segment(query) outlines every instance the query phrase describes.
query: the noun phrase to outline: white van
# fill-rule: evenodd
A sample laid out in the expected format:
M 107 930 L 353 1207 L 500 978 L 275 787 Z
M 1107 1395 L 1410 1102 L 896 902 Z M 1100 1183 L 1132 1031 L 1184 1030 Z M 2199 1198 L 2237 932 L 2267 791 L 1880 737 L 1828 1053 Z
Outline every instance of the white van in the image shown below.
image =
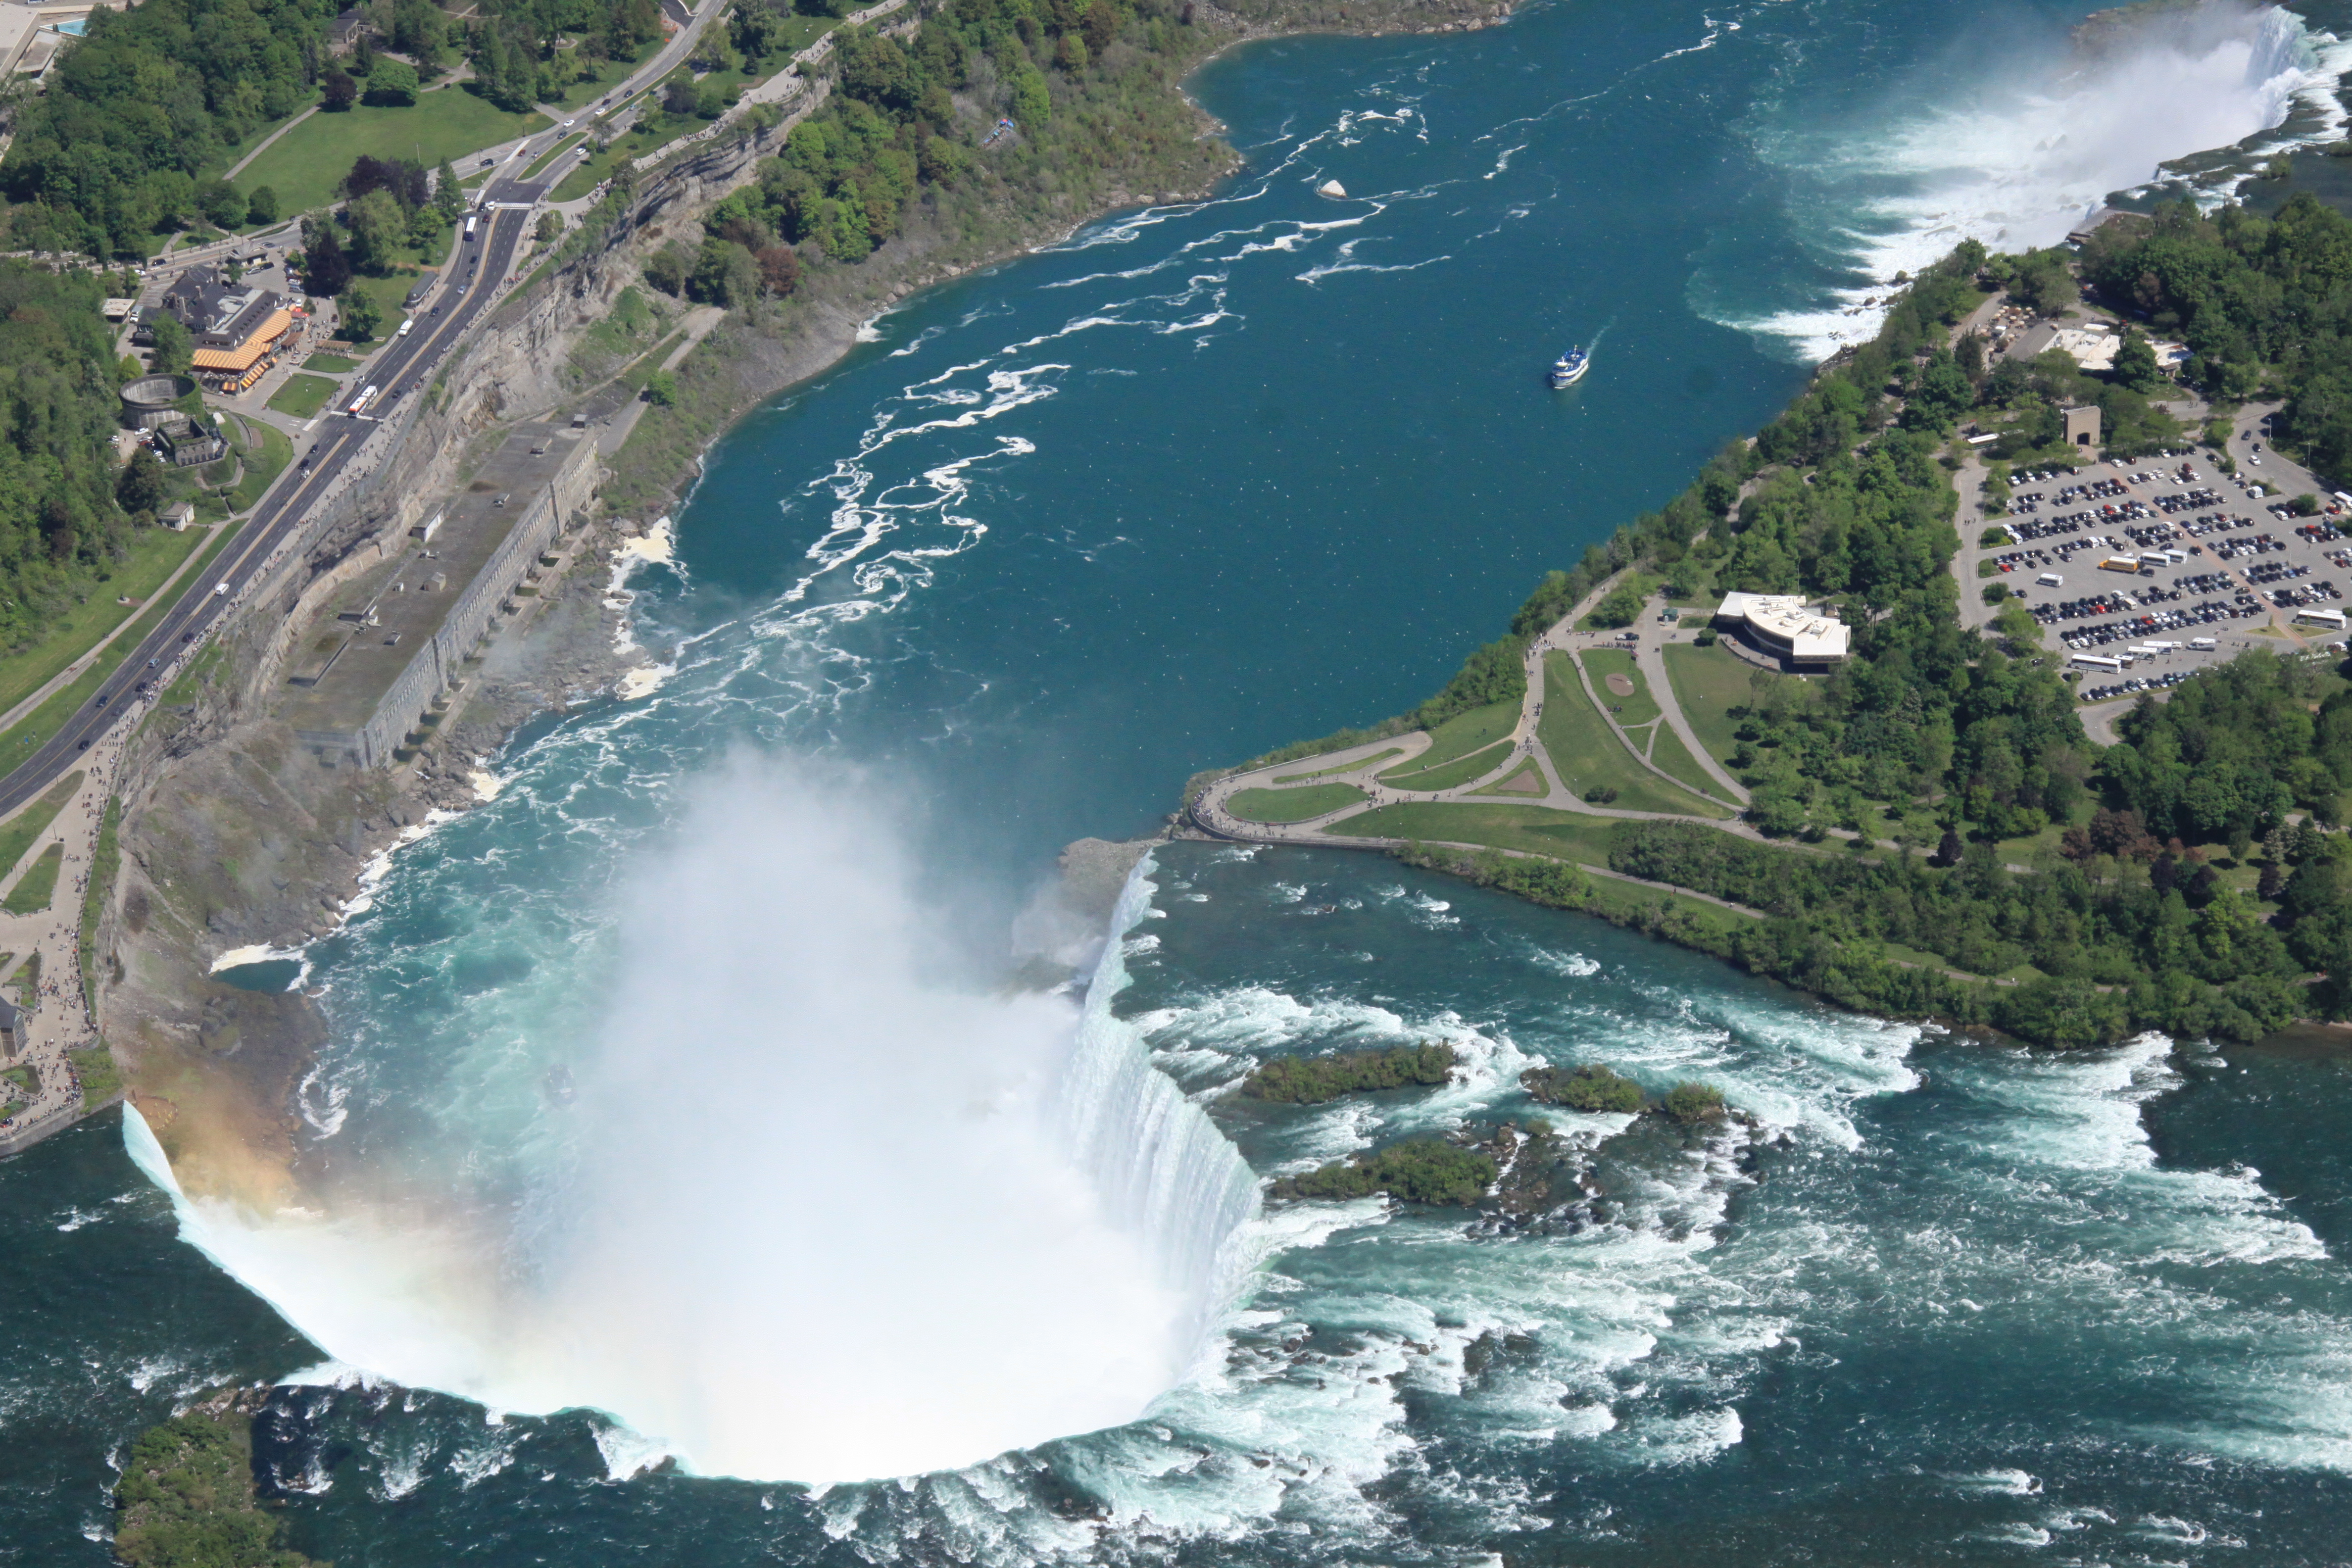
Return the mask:
M 2189 646 L 2191 651 L 2215 651 L 2218 646 L 2217 639 L 2210 637 L 2199 637 L 2189 639 Z
M 2044 572 L 2036 577 L 2037 585 L 2050 587 L 2063 587 L 2063 580 L 2060 574 Z

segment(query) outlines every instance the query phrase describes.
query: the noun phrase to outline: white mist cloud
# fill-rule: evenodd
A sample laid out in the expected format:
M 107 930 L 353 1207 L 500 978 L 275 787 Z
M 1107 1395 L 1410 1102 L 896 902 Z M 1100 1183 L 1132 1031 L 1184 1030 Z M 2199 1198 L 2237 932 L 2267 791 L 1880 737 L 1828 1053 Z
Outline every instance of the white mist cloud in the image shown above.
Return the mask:
M 600 1038 L 552 1053 L 579 1060 L 567 1173 L 551 1179 L 523 1223 L 492 1237 L 378 1211 L 261 1216 L 182 1200 L 189 1237 L 348 1366 L 523 1413 L 590 1405 L 667 1443 L 700 1473 L 824 1483 L 960 1467 L 1014 1447 L 1130 1420 L 1179 1377 L 1197 1336 L 1198 1294 L 1172 1285 L 1147 1235 L 1111 1223 L 1087 1176 L 1056 1151 L 1051 1100 L 1071 1054 L 1078 1013 L 1057 998 L 977 998 L 934 984 L 896 828 L 858 784 L 743 763 L 698 791 L 678 837 L 635 880 L 621 927 L 620 967 Z M 456 1191 L 467 1151 L 448 1149 Z
M 1869 129 L 1843 126 L 1793 137 L 1765 153 L 1814 194 L 1808 198 L 1872 282 L 1850 291 L 1840 308 L 1777 317 L 1765 329 L 1800 341 L 1813 359 L 1875 333 L 1882 312 L 1859 306 L 1901 272 L 1916 272 L 1970 237 L 2003 251 L 2053 246 L 2111 194 L 2148 183 L 2166 162 L 2231 146 L 2284 125 L 2299 100 L 2310 103 L 2315 132 L 2342 123 L 2332 89 L 2352 61 L 2352 50 L 2278 6 L 2210 0 L 2123 26 L 2086 53 L 2063 45 L 2003 47 L 1952 66 L 1953 95 L 1940 105 L 1906 93 L 1891 118 Z

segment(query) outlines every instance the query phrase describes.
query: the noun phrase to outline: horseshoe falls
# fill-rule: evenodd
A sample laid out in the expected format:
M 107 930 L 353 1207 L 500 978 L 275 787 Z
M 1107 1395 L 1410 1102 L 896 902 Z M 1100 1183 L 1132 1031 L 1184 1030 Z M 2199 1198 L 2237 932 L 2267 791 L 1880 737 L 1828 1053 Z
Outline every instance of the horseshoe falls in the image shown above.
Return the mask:
M 653 673 L 611 699 L 536 721 L 489 759 L 497 795 L 399 851 L 364 913 L 302 954 L 332 1029 L 298 1103 L 304 1210 L 257 1215 L 180 1195 L 152 1139 L 107 1117 L 1 1165 L 0 1563 L 107 1562 L 108 1493 L 128 1438 L 207 1387 L 269 1384 L 255 1444 L 301 1551 L 337 1563 L 1618 1564 L 2339 1563 L 2352 1501 L 2352 1066 L 2307 1043 L 2227 1050 L 2158 1038 L 2055 1056 L 1838 1013 L 1689 953 L 1364 856 L 1177 842 L 1138 865 L 1107 923 L 1057 904 L 1054 858 L 1070 840 L 1156 828 L 1191 773 L 1410 707 L 1505 623 L 1528 589 L 1777 412 L 1899 272 L 1963 236 L 2041 243 L 2118 192 L 2217 197 L 2249 163 L 2338 128 L 2341 15 L 2254 5 L 2160 16 L 2093 60 L 2068 52 L 2087 5 L 1538 0 L 1496 29 L 1426 37 L 1308 37 L 1235 48 L 1190 84 L 1244 162 L 1205 200 L 1116 214 L 1035 253 L 906 300 L 839 365 L 749 416 L 715 448 L 662 562 L 627 579 Z M 1512 1228 L 1366 1202 L 1261 1204 L 1264 1184 L 1362 1149 L 1532 1113 L 1520 1072 L 1602 1058 L 1654 1089 L 1704 1077 L 1758 1123 L 1753 1140 L 1625 1131 L 1618 1117 L 1560 1117 L 1582 1185 L 1560 1223 Z M 1446 1087 L 1290 1107 L 1237 1094 L 1253 1068 L 1282 1056 L 1448 1043 L 1463 1068 Z M 1556 396 L 1541 372 L 1568 342 L 1594 349 L 1592 374 Z

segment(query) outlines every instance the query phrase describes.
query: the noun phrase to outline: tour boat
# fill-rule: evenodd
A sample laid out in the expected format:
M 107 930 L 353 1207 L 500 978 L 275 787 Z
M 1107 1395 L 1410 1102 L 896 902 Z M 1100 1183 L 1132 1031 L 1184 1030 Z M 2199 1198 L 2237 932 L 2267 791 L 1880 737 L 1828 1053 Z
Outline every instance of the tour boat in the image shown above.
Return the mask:
M 1586 351 L 1580 347 L 1573 347 L 1555 362 L 1549 372 L 1549 384 L 1554 389 L 1563 389 L 1573 384 L 1584 376 L 1590 367 L 1590 359 Z

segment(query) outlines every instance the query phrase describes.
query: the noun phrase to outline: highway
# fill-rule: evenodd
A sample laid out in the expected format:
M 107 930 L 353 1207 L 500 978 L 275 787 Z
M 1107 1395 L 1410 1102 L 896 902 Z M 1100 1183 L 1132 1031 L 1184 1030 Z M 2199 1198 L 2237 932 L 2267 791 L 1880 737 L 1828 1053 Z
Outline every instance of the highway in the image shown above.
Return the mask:
M 41 748 L 0 778 L 0 815 L 14 810 L 69 771 L 90 746 L 119 725 L 136 724 L 161 689 L 160 679 L 237 606 L 249 584 L 271 567 L 314 509 L 361 476 L 352 464 L 383 417 L 397 417 L 408 399 L 424 395 L 440 363 L 498 297 L 499 286 L 513 269 L 536 216 L 530 208 L 548 189 L 500 174 L 484 186 L 485 204 L 515 204 L 512 210 L 482 210 L 473 240 L 457 239 L 436 299 L 406 338 L 393 339 L 370 363 L 366 379 L 382 389 L 361 418 L 331 408 L 315 424 L 312 443 L 269 490 L 239 533 L 169 609 L 159 625 L 119 666 L 114 676 Z M 511 161 L 516 171 L 529 165 L 526 158 Z

